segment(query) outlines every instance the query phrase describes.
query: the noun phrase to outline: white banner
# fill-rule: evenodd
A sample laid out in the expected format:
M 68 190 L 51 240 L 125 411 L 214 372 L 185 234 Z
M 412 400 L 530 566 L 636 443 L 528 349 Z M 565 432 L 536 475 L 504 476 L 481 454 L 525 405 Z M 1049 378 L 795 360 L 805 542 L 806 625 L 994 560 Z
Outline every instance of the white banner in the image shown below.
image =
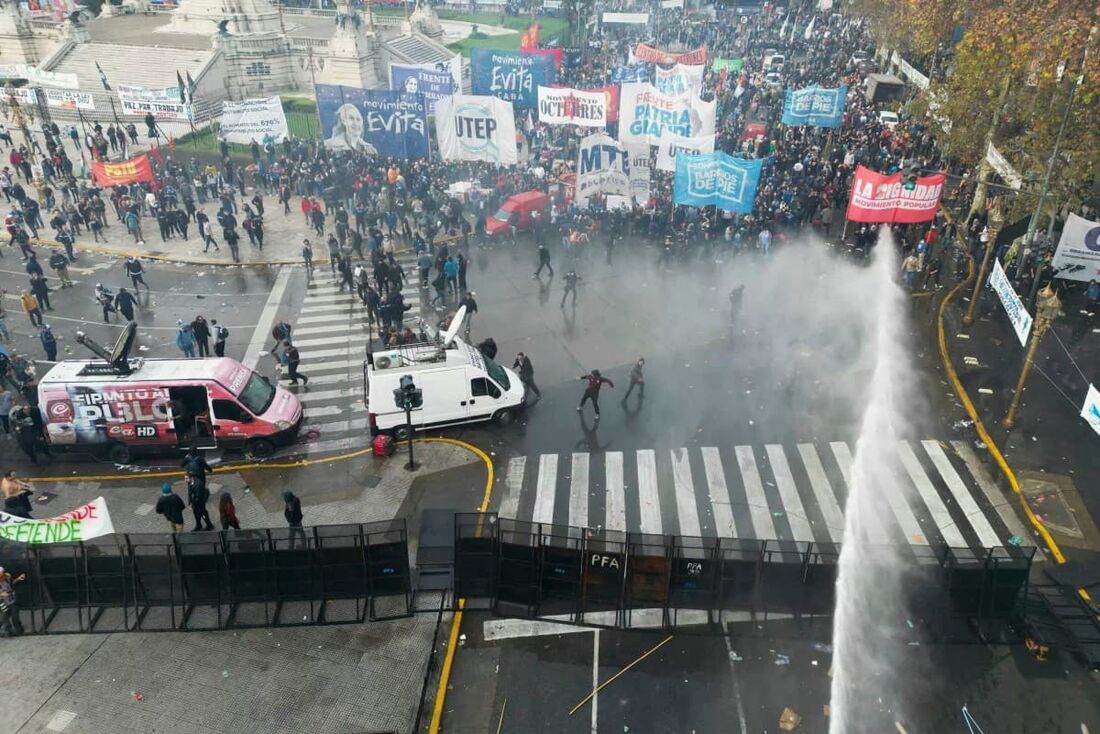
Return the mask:
M 562 0 L 543 0 L 543 8 L 549 10 L 560 10 L 562 6 Z
M 705 65 L 697 65 L 675 64 L 670 70 L 656 67 L 654 85 L 659 93 L 669 96 L 699 96 L 702 90 L 703 78 L 705 69 Z
M 661 9 L 684 8 L 684 0 L 662 0 L 661 5 Z
M 48 105 L 52 107 L 60 107 L 72 109 L 88 110 L 95 111 L 95 106 L 92 94 L 73 89 L 61 89 L 47 88 L 42 90 Z
M 287 123 L 279 95 L 264 99 L 254 99 L 237 102 L 226 101 L 222 103 L 219 137 L 231 143 L 248 144 L 253 140 L 261 144 L 265 142 L 265 138 L 270 138 L 273 142 L 278 143 L 288 136 Z
M 35 89 L 27 87 L 15 88 L 6 88 L 0 85 L 0 98 L 7 102 L 13 97 L 21 105 L 37 105 L 37 97 Z
M 1023 183 L 1022 177 L 1008 162 L 990 140 L 987 146 L 986 156 L 986 160 L 996 173 L 1002 177 L 1009 186 L 1017 190 L 1021 190 Z
M 79 87 L 79 82 L 76 74 L 70 73 L 59 73 L 40 70 L 36 67 L 25 64 L 0 64 L 0 79 L 11 78 L 22 78 L 27 80 L 29 84 L 36 85 L 56 86 L 75 89 Z
M 669 137 L 696 137 L 714 134 L 716 101 L 705 102 L 696 97 L 672 97 L 661 94 L 649 83 L 623 83 L 620 99 L 619 139 L 625 143 L 641 143 L 658 144 L 663 139 Z
M 151 89 L 147 88 L 120 84 L 115 87 L 120 100 L 163 102 L 172 102 L 179 103 L 179 91 L 177 86 L 163 88 Z
M 1096 433 L 1100 435 L 1100 393 L 1095 386 L 1090 384 L 1083 407 L 1080 414 Z
M 152 113 L 157 120 L 188 120 L 190 116 L 190 106 L 177 102 L 162 102 L 144 101 L 129 99 L 122 99 L 122 114 L 143 117 L 148 113 Z
M 1026 345 L 1033 319 L 1012 287 L 1005 274 L 999 260 L 995 259 L 993 269 L 989 281 L 989 286 L 997 293 L 1021 344 Z
M 441 156 L 446 160 L 478 160 L 507 165 L 517 164 L 516 133 L 512 103 L 491 96 L 455 95 L 437 102 L 436 123 L 437 140 Z
M 1056 277 L 1087 282 L 1094 279 L 1100 280 L 1100 223 L 1091 221 L 1071 213 L 1067 219 L 1052 263 Z
M 657 146 L 656 169 L 668 172 L 675 172 L 676 168 L 675 159 L 677 155 L 696 155 L 714 152 L 715 144 L 715 135 L 707 135 L 689 138 L 672 137 L 662 140 Z
M 0 512 L 0 539 L 27 544 L 37 544 L 63 542 L 77 542 L 115 533 L 105 501 L 101 496 L 90 503 L 59 516 L 41 519 L 28 519 Z
M 587 136 L 581 141 L 578 157 L 575 197 L 579 206 L 584 207 L 589 197 L 598 194 L 615 194 L 623 196 L 630 196 L 629 163 L 628 156 L 623 146 L 605 133 L 601 132 Z
M 629 179 L 631 195 L 636 203 L 644 207 L 650 199 L 651 167 L 650 145 L 633 144 L 626 146 L 629 159 Z
M 604 12 L 602 17 L 605 24 L 647 24 L 649 20 L 649 13 L 630 13 Z
M 539 121 L 548 124 L 570 124 L 587 127 L 605 127 L 607 120 L 608 95 L 603 92 L 589 92 L 568 88 L 553 88 L 539 85 L 538 90 L 538 103 Z

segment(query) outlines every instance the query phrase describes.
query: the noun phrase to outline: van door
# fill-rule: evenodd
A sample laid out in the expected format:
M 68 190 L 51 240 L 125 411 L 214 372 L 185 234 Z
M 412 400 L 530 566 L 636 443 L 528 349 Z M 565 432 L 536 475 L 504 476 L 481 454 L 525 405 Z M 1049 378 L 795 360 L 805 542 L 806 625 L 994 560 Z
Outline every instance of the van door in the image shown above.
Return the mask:
M 207 390 L 205 384 L 192 386 L 169 386 L 169 408 L 172 424 L 170 431 L 174 432 L 177 446 L 187 448 L 193 445 L 199 448 L 216 448 L 217 440 L 214 433 Z
M 500 388 L 488 378 L 483 375 L 478 375 L 472 372 L 468 373 L 469 378 L 469 387 L 468 414 L 471 419 L 488 418 L 496 411 L 497 401 L 502 395 Z
M 234 400 L 221 398 L 216 398 L 212 400 L 214 418 L 213 429 L 216 439 L 225 443 L 243 443 L 250 435 L 247 424 L 251 423 L 255 420 L 251 413 Z

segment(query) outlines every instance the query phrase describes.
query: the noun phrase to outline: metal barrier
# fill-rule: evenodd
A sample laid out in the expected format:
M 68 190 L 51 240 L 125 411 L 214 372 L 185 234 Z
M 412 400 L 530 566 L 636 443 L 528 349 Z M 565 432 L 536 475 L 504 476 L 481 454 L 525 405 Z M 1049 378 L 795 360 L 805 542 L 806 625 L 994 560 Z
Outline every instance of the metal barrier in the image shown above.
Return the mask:
M 660 610 L 666 627 L 675 627 L 678 610 L 704 610 L 711 621 L 720 623 L 726 611 L 748 611 L 766 618 L 770 612 L 809 618 L 833 613 L 841 546 L 806 542 L 650 535 L 522 522 L 489 515 L 459 513 L 455 515 L 454 596 L 466 598 L 467 608 L 479 608 L 510 616 L 551 618 L 555 621 L 598 626 L 630 627 L 631 610 Z M 882 548 L 881 558 L 894 565 L 901 558 L 907 590 L 931 616 L 967 620 L 970 624 L 1007 623 L 1026 593 L 1034 547 L 996 547 L 977 552 L 968 549 L 900 546 Z
M 18 608 L 31 617 L 26 627 L 32 634 L 221 629 L 247 627 L 350 623 L 411 616 L 412 590 L 405 520 L 367 524 L 192 533 L 115 535 L 75 544 L 26 545 L 0 542 L 0 564 L 14 576 L 26 574 L 26 582 L 16 585 Z

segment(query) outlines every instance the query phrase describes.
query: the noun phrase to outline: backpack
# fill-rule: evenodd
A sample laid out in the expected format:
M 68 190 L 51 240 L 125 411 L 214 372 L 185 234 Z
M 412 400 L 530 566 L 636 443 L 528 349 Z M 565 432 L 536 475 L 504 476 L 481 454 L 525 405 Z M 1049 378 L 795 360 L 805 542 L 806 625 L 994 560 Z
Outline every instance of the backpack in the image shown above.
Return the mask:
M 216 341 L 226 341 L 229 335 L 229 331 L 226 327 L 219 325 L 216 331 Z

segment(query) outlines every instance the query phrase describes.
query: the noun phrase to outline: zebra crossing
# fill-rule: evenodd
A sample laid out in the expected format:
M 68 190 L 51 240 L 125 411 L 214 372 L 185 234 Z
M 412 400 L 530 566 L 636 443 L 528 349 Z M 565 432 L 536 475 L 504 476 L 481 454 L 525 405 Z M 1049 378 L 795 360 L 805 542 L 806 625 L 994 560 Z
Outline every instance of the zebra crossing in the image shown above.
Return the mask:
M 293 320 L 293 339 L 301 358 L 299 371 L 308 377 L 308 386 L 294 388 L 304 410 L 303 439 L 294 452 L 309 454 L 362 448 L 368 425 L 364 396 L 363 366 L 366 356 L 370 327 L 367 311 L 355 292 L 339 291 L 339 279 L 324 265 L 317 265 L 297 315 Z M 410 279 L 402 290 L 406 305 L 413 306 L 406 314 L 406 319 L 420 317 L 422 306 L 417 281 L 416 255 L 411 249 L 395 256 Z M 285 387 L 288 378 L 284 371 L 279 377 Z M 377 339 L 378 327 L 375 323 L 373 333 Z M 309 434 L 314 431 L 320 434 L 315 438 Z
M 497 499 L 498 515 L 523 521 L 653 534 L 828 543 L 842 543 L 845 530 L 844 508 L 851 476 L 854 448 L 843 442 L 691 447 L 661 451 L 652 449 L 512 457 L 507 461 Z M 900 440 L 889 458 L 891 482 L 875 488 L 872 506 L 877 522 L 870 523 L 870 541 L 875 544 L 969 548 L 975 551 L 995 546 L 1029 544 L 1030 535 L 971 447 L 964 441 Z

